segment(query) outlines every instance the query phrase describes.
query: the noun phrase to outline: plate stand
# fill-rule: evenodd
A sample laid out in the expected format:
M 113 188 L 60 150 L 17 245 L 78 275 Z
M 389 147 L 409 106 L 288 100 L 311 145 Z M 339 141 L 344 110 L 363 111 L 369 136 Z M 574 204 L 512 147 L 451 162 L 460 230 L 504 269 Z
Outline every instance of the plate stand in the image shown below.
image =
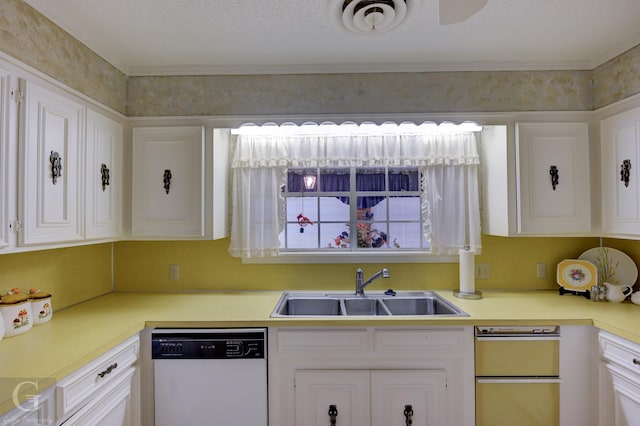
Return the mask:
M 590 299 L 590 291 L 578 291 L 568 290 L 563 287 L 560 287 L 558 291 L 560 295 L 568 294 L 573 295 L 583 296 L 587 298 L 588 299 Z

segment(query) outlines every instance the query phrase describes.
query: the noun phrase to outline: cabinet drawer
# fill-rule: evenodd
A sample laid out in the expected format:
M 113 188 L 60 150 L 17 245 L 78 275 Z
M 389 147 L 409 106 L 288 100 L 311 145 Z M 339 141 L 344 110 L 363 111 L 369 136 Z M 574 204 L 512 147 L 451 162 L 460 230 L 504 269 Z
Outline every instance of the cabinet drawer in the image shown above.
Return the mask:
M 139 337 L 136 335 L 62 380 L 56 386 L 56 415 L 59 421 L 71 414 L 85 401 L 89 399 L 102 388 L 127 371 L 128 367 L 136 363 L 139 349 Z
M 605 332 L 599 332 L 599 341 L 602 355 L 606 360 L 614 362 L 622 367 L 640 374 L 640 346 L 631 342 Z
M 484 381 L 479 378 L 476 385 L 476 426 L 510 426 L 514 425 L 523 426 L 557 426 L 559 422 L 559 399 L 560 385 L 557 380 L 546 381 L 540 380 L 505 380 L 501 382 L 497 380 Z
M 109 425 L 132 426 L 136 423 L 134 419 L 131 404 L 132 395 L 131 394 L 136 367 L 123 369 L 122 373 L 107 386 L 104 386 L 96 396 L 64 422 L 64 426 L 105 425 Z
M 388 350 L 392 350 L 396 351 L 400 350 L 449 349 L 463 347 L 464 343 L 465 334 L 463 329 L 441 329 L 443 330 L 428 329 L 416 330 L 409 329 L 405 330 L 375 330 L 374 339 L 374 346 L 376 351 Z
M 476 355 L 475 364 L 476 376 L 559 376 L 559 340 L 553 338 L 532 340 L 520 339 L 489 339 L 485 340 L 477 339 L 475 351 Z
M 318 330 L 282 330 L 277 332 L 278 351 L 281 353 L 305 351 L 315 352 L 322 351 L 362 351 L 367 350 L 368 334 L 367 329 L 335 330 Z

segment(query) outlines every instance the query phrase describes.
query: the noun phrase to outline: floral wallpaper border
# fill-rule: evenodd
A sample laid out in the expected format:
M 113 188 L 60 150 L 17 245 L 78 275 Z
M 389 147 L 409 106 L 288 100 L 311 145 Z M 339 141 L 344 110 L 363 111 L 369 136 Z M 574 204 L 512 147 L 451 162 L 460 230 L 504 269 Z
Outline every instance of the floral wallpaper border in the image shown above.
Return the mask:
M 640 92 L 640 46 L 635 47 L 593 70 L 541 71 L 479 71 L 457 72 L 272 75 L 202 76 L 152 76 L 128 77 L 21 0 L 3 0 L 0 4 L 0 50 L 43 72 L 105 105 L 129 116 L 166 116 L 339 113 L 499 112 L 516 111 L 588 111 L 602 107 Z

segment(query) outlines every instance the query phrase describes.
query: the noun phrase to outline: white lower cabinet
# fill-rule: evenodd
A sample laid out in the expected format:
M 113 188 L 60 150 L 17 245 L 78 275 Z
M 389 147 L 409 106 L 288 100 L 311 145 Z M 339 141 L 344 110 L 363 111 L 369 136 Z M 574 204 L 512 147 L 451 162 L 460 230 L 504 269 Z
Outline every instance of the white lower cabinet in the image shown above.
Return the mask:
M 415 426 L 473 425 L 475 412 L 473 354 L 473 332 L 471 327 L 397 328 L 340 328 L 335 329 L 273 328 L 269 330 L 269 364 L 270 424 L 281 426 L 404 426 L 408 424 Z
M 599 393 L 598 397 L 599 405 L 599 426 L 635 426 L 640 425 L 640 346 L 625 339 L 600 331 L 599 338 L 601 359 L 599 369 Z
M 295 374 L 296 414 L 296 425 L 323 426 L 331 424 L 332 418 L 336 420 L 336 425 L 347 426 L 371 425 L 376 426 L 403 426 L 410 424 L 415 426 L 440 425 L 445 424 L 446 414 L 443 403 L 446 398 L 446 371 L 442 370 L 298 370 Z
M 79 426 L 90 425 L 113 426 L 133 426 L 139 423 L 135 416 L 134 400 L 133 389 L 135 389 L 134 381 L 138 370 L 134 367 L 129 369 L 118 378 L 109 386 L 93 397 L 91 401 L 63 423 L 66 426 L 78 425 Z
M 135 426 L 141 424 L 140 411 L 140 382 L 138 362 L 139 356 L 139 337 L 136 335 L 60 381 L 56 386 L 56 412 L 57 424 L 67 426 L 74 425 Z
M 0 425 L 5 426 L 46 426 L 55 425 L 53 387 L 35 395 L 26 395 L 26 400 L 21 400 L 17 405 L 15 400 L 16 407 L 8 413 L 0 417 Z M 31 383 L 25 382 L 20 385 Z
M 354 425 L 363 425 L 370 424 L 370 375 L 369 371 L 337 370 L 300 370 L 295 372 L 295 397 L 296 425 L 321 426 L 330 425 L 332 417 L 338 424 L 347 426 Z

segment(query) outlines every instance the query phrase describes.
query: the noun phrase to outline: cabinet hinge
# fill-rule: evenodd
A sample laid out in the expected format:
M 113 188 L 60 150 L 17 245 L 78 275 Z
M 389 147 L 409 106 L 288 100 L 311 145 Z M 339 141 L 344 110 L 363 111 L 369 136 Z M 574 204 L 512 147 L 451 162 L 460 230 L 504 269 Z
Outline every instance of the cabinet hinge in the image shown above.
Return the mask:
M 15 220 L 10 226 L 11 230 L 13 230 L 13 232 L 18 233 L 22 231 L 22 225 L 23 225 L 21 220 Z
M 11 94 L 11 99 L 17 103 L 17 104 L 21 104 L 23 100 L 24 94 L 24 92 L 23 91 L 15 90 L 11 90 L 10 96 Z

